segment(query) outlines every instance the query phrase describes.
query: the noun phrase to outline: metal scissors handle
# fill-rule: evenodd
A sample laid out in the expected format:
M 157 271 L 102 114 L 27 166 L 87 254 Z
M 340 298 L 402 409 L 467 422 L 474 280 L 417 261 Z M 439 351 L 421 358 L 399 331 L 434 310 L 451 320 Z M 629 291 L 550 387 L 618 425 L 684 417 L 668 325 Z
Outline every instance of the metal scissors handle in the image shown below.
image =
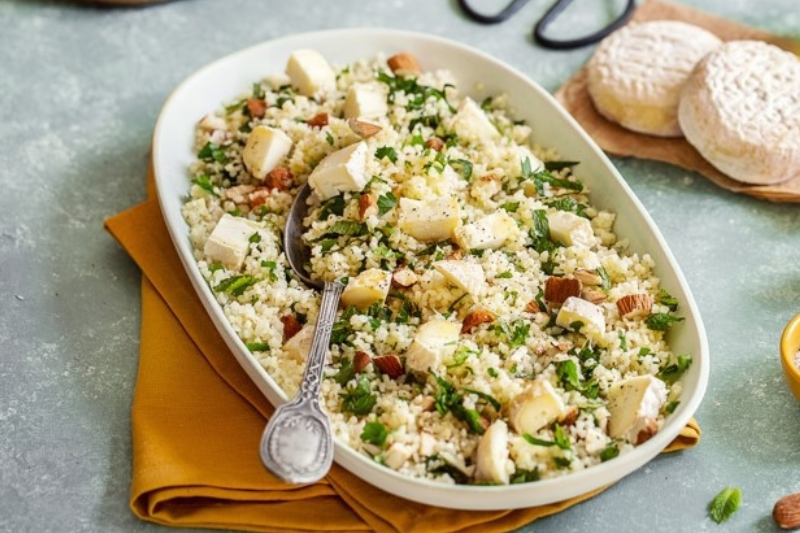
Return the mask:
M 557 0 L 548 10 L 536 24 L 533 31 L 533 39 L 540 45 L 546 48 L 563 50 L 577 48 L 593 44 L 598 42 L 625 24 L 629 19 L 635 7 L 635 0 L 628 0 L 625 8 L 621 15 L 605 27 L 589 35 L 574 39 L 563 40 L 551 39 L 544 34 L 547 27 L 571 4 L 573 0 Z M 496 24 L 506 21 L 531 0 L 513 0 L 504 8 L 496 14 L 488 15 L 478 12 L 469 5 L 468 0 L 458 0 L 459 6 L 470 19 L 481 24 Z

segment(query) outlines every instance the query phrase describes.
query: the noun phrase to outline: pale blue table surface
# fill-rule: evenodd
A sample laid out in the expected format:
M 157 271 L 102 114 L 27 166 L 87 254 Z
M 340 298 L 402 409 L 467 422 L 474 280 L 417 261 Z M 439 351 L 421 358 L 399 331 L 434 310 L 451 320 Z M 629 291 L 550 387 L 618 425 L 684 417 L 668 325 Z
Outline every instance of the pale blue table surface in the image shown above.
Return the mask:
M 457 12 L 455 2 L 442 0 L 310 1 L 186 0 L 143 8 L 86 7 L 66 2 L 0 1 L 0 327 L 0 531 L 114 532 L 167 530 L 137 520 L 128 509 L 130 470 L 130 405 L 137 367 L 140 305 L 138 268 L 102 229 L 103 219 L 144 199 L 144 181 L 151 131 L 163 100 L 177 83 L 204 63 L 254 43 L 292 33 L 334 27 L 379 26 L 422 31 L 466 42 L 512 64 L 552 92 L 583 63 L 592 51 L 548 52 L 530 43 L 529 31 L 550 1 L 533 0 L 516 18 L 498 27 L 473 25 Z M 782 327 L 800 308 L 800 206 L 772 204 L 725 192 L 696 175 L 662 163 L 614 159 L 615 163 L 658 223 L 688 279 L 706 323 L 713 363 L 708 392 L 697 416 L 704 430 L 703 443 L 694 450 L 659 458 L 593 500 L 519 530 L 527 532 L 777 532 L 770 515 L 775 500 L 800 488 L 800 407 L 787 390 L 778 364 L 777 345 Z M 697 7 L 782 34 L 800 35 L 800 6 L 796 0 L 697 0 Z M 576 33 L 608 19 L 611 1 L 581 0 L 556 29 Z M 707 519 L 706 504 L 727 484 L 743 488 L 743 509 L 721 527 Z

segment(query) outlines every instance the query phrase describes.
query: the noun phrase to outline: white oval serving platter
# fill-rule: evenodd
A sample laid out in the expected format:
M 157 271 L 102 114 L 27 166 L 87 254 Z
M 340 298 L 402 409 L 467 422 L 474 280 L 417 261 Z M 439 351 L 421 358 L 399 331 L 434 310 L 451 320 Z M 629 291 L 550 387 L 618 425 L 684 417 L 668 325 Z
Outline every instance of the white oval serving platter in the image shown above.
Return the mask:
M 634 450 L 608 462 L 558 478 L 524 484 L 504 486 L 474 486 L 450 485 L 406 477 L 379 465 L 341 443 L 335 445 L 335 461 L 364 480 L 392 494 L 427 504 L 464 510 L 498 510 L 548 504 L 574 497 L 617 481 L 656 457 L 678 434 L 697 409 L 706 390 L 710 363 L 706 335 L 699 313 L 683 275 L 667 245 L 650 216 L 605 155 L 549 93 L 515 69 L 479 51 L 453 41 L 417 33 L 380 29 L 344 29 L 300 34 L 269 41 L 235 53 L 207 65 L 182 82 L 169 96 L 158 118 L 154 136 L 153 156 L 158 197 L 169 232 L 187 273 L 209 315 L 235 357 L 271 403 L 278 405 L 288 399 L 236 335 L 196 266 L 181 207 L 189 191 L 188 168 L 196 157 L 193 148 L 195 126 L 200 118 L 251 88 L 253 82 L 272 72 L 282 72 L 290 52 L 303 47 L 321 51 L 331 63 L 338 64 L 406 51 L 418 57 L 424 69 L 448 68 L 458 78 L 461 92 L 478 97 L 506 93 L 518 119 L 526 119 L 533 129 L 532 142 L 557 148 L 563 159 L 580 161 L 575 174 L 590 187 L 593 205 L 617 212 L 616 234 L 630 240 L 631 250 L 652 255 L 657 265 L 656 272 L 665 287 L 681 301 L 681 313 L 687 319 L 672 329 L 670 340 L 675 353 L 691 353 L 695 360 L 686 375 L 680 405 L 657 435 Z M 479 84 L 483 87 L 480 94 L 474 94 Z

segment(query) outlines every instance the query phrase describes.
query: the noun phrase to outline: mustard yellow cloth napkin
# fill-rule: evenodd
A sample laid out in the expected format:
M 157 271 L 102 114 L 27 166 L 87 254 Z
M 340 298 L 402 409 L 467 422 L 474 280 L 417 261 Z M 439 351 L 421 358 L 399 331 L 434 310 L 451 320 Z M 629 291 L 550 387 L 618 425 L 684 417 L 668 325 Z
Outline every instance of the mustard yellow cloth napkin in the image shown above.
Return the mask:
M 263 469 L 257 454 L 260 435 L 273 409 L 236 361 L 208 317 L 183 268 L 170 239 L 150 183 L 148 187 L 149 200 L 107 220 L 105 226 L 142 269 L 142 325 L 139 370 L 132 409 L 133 473 L 130 507 L 142 519 L 170 526 L 243 529 L 254 531 L 314 531 L 400 533 L 505 532 L 563 510 L 593 496 L 604 489 L 556 504 L 511 511 L 453 511 L 399 499 L 368 484 L 336 465 L 325 480 L 312 485 L 294 486 L 281 482 Z M 697 445 L 701 431 L 694 419 L 665 451 L 676 451 Z

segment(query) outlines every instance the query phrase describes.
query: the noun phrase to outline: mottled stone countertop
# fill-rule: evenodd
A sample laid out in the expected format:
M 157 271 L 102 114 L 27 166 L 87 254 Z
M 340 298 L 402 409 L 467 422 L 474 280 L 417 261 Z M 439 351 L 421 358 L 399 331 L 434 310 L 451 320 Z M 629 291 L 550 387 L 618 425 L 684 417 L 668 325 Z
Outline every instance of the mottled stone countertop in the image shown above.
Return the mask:
M 6 1 L 0 3 L 0 180 L 0 470 L 0 532 L 55 531 L 83 532 L 156 531 L 164 529 L 137 520 L 127 508 L 130 473 L 130 407 L 137 366 L 140 305 L 138 268 L 102 229 L 103 219 L 144 199 L 144 179 L 152 127 L 165 97 L 179 81 L 207 62 L 241 48 L 290 33 L 335 27 L 382 26 L 429 32 L 468 43 L 512 64 L 552 92 L 586 60 L 592 49 L 556 53 L 533 46 L 528 32 L 550 2 L 535 0 L 506 25 L 478 27 L 459 14 L 454 1 L 395 0 L 364 2 L 358 0 L 269 2 L 186 0 L 143 8 L 107 8 L 62 2 Z M 659 458 L 593 500 L 522 529 L 527 532 L 702 531 L 778 531 L 769 515 L 777 497 L 800 490 L 800 408 L 783 381 L 777 347 L 782 327 L 800 308 L 800 205 L 776 205 L 725 192 L 696 175 L 664 164 L 619 158 L 615 163 L 660 227 L 684 271 L 706 324 L 713 364 L 708 392 L 697 415 L 705 432 L 701 446 L 690 451 Z M 788 36 L 800 32 L 800 12 L 796 0 L 694 0 L 695 6 Z M 613 1 L 582 0 L 558 26 L 565 32 L 580 32 L 608 18 Z M 726 485 L 740 486 L 744 494 L 742 510 L 722 527 L 707 519 L 707 503 Z

